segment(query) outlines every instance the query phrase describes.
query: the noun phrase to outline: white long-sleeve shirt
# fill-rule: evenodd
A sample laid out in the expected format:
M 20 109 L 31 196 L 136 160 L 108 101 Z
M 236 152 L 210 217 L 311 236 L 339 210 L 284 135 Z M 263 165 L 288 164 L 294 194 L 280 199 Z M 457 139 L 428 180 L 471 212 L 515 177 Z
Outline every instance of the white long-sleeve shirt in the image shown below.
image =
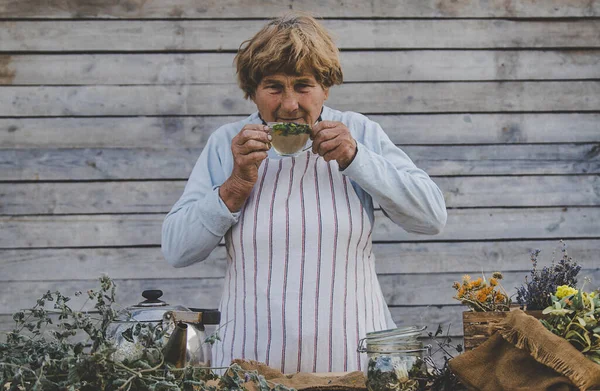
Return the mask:
M 365 116 L 354 112 L 341 112 L 324 106 L 321 115 L 322 120 L 343 122 L 357 142 L 358 151 L 352 163 L 342 172 L 350 181 L 372 225 L 374 220 L 373 200 L 377 202 L 389 218 L 408 232 L 437 235 L 446 224 L 447 215 L 443 193 L 423 170 L 417 168 L 407 155 L 393 143 L 378 124 Z M 167 262 L 176 267 L 183 267 L 205 259 L 218 244 L 230 228 L 239 221 L 240 212 L 231 213 L 218 194 L 219 186 L 230 176 L 234 165 L 230 142 L 245 124 L 258 124 L 262 122 L 257 112 L 242 120 L 222 126 L 211 135 L 192 172 L 182 195 L 165 218 L 162 229 L 162 250 Z M 269 150 L 269 159 L 280 159 L 274 151 Z

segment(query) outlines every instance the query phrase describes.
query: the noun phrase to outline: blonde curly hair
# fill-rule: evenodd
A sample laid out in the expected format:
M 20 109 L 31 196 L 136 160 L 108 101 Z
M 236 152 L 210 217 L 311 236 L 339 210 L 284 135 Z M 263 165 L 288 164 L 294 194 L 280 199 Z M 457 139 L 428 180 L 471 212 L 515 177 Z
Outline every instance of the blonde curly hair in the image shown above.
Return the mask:
M 234 60 L 237 70 L 238 84 L 244 92 L 246 99 L 253 97 L 257 87 L 263 77 L 278 73 L 293 75 L 312 74 L 320 85 L 325 88 L 341 84 L 343 80 L 343 75 L 339 59 L 339 52 L 327 30 L 312 16 L 306 13 L 294 12 L 272 20 L 268 23 L 252 38 L 242 43 Z

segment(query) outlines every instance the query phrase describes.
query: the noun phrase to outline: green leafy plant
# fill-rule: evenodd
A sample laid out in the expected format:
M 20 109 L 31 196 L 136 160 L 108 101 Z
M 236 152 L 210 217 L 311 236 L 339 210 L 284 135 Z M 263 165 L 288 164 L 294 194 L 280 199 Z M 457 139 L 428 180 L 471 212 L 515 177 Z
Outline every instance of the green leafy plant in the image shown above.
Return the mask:
M 551 295 L 551 304 L 542 311 L 549 316 L 545 319 L 541 320 L 542 324 L 549 330 L 555 334 L 564 338 L 591 360 L 600 365 L 600 298 L 597 292 L 586 292 L 582 289 L 578 290 L 568 285 L 558 286 L 556 291 Z
M 247 371 L 235 364 L 227 368 L 223 376 L 216 375 L 211 368 L 193 367 L 175 368 L 166 363 L 162 354 L 163 331 L 159 326 L 137 323 L 127 331 L 131 337 L 143 342 L 143 351 L 140 358 L 133 361 L 118 361 L 113 358 L 117 349 L 107 334 L 108 327 L 117 316 L 116 303 L 116 286 L 109 277 L 103 275 L 100 279 L 100 289 L 87 291 L 88 300 L 94 302 L 94 312 L 75 311 L 69 305 L 70 298 L 58 292 L 46 292 L 36 303 L 34 307 L 14 313 L 15 328 L 6 334 L 5 342 L 0 343 L 0 390 L 7 391 L 27 390 L 38 391 L 98 391 L 146 390 L 153 391 L 180 390 L 184 391 L 201 390 L 213 391 L 220 390 L 245 390 L 244 384 L 251 381 L 259 391 L 271 390 L 267 381 L 255 371 Z M 271 384 L 278 391 L 291 391 L 286 387 Z M 211 335 L 205 342 L 209 343 L 217 340 L 219 336 Z

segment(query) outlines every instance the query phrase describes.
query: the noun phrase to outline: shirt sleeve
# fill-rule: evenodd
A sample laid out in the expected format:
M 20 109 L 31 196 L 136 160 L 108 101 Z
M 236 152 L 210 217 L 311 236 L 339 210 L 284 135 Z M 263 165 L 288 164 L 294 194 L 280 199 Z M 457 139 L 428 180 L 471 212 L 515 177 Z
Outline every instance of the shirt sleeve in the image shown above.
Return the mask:
M 228 148 L 230 144 L 224 140 L 223 134 L 212 134 L 195 165 L 182 195 L 172 208 L 163 221 L 161 246 L 163 254 L 168 262 L 175 267 L 183 267 L 206 259 L 232 225 L 238 221 L 239 213 L 231 213 L 219 196 L 219 187 L 227 178 L 231 171 L 231 157 Z
M 447 222 L 447 213 L 443 194 L 439 188 L 423 170 L 419 169 L 405 153 L 393 143 L 377 123 L 367 120 L 363 128 L 364 133 L 357 136 L 357 153 L 351 164 L 342 172 L 355 182 L 365 191 L 380 205 L 385 215 L 408 232 L 427 234 L 439 234 Z

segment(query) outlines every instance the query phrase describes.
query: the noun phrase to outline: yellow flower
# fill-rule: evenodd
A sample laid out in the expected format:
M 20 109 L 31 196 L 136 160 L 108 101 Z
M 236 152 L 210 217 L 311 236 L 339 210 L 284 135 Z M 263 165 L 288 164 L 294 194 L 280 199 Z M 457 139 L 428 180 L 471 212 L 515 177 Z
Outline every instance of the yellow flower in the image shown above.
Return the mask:
M 487 294 L 483 291 L 479 291 L 476 296 L 476 300 L 479 302 L 483 303 L 486 302 L 487 298 Z
M 504 301 L 506 298 L 502 293 L 496 292 L 495 300 L 495 303 L 499 303 L 504 302 Z
M 497 286 L 498 282 L 497 279 L 492 277 L 489 282 L 491 287 Z
M 478 278 L 478 279 L 472 282 L 472 286 L 475 287 L 480 287 L 483 281 L 482 282 L 482 278 Z
M 565 297 L 578 293 L 578 290 L 567 285 L 562 285 L 557 288 L 555 295 L 559 300 Z

